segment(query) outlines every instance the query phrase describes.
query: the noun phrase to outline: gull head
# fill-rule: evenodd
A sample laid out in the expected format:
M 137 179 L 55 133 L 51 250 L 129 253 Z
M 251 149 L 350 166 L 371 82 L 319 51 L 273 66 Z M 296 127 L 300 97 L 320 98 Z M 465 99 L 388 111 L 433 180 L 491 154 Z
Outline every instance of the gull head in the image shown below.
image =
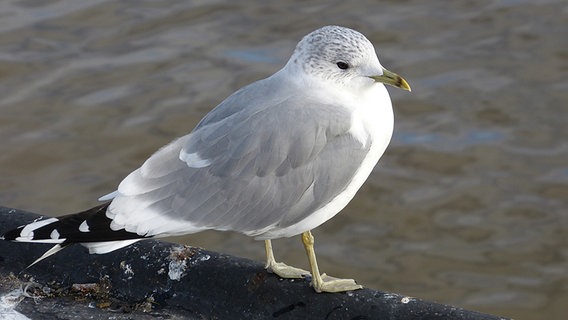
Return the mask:
M 353 86 L 362 87 L 380 83 L 391 85 L 406 90 L 410 90 L 408 83 L 400 76 L 382 67 L 372 44 L 363 34 L 348 28 L 337 26 L 325 26 L 310 33 L 299 42 L 285 68 L 296 73 L 302 73 L 308 76 L 315 77 L 321 80 L 329 81 L 346 86 Z

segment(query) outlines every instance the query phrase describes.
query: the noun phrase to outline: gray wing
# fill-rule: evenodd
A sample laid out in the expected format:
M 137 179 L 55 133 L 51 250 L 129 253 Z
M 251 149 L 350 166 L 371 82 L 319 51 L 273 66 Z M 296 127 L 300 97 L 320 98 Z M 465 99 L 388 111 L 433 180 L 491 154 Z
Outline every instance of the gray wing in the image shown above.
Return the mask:
M 122 227 L 148 235 L 163 233 L 185 233 L 181 229 L 184 224 L 188 232 L 206 229 L 232 230 L 256 236 L 273 228 L 282 228 L 295 224 L 328 203 L 346 188 L 369 150 L 369 146 L 364 146 L 349 133 L 351 119 L 348 111 L 341 107 L 291 95 L 277 100 L 270 96 L 264 98 L 264 105 L 251 103 L 244 108 L 251 93 L 245 88 L 227 99 L 202 120 L 192 133 L 173 142 L 156 153 L 121 183 L 118 195 L 112 203 L 110 216 L 114 217 L 118 228 Z M 182 223 L 179 228 L 164 226 L 154 220 L 158 216 Z

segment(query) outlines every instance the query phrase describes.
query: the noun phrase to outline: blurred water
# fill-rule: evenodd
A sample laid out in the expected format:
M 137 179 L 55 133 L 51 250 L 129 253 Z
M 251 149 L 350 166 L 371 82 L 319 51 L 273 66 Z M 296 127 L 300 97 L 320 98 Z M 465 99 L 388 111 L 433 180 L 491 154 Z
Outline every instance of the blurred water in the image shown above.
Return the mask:
M 383 65 L 409 79 L 413 93 L 391 90 L 396 116 L 394 140 L 372 176 L 345 211 L 314 232 L 321 270 L 336 276 L 353 277 L 366 286 L 507 316 L 528 319 L 560 319 L 565 315 L 568 296 L 568 219 L 567 208 L 568 188 L 567 95 L 568 85 L 568 5 L 563 1 L 470 1 L 466 2 L 420 1 L 299 2 L 289 0 L 267 5 L 261 1 L 76 1 L 66 0 L 37 2 L 16 0 L 0 2 L 0 143 L 0 204 L 52 215 L 70 213 L 95 205 L 96 198 L 114 189 L 120 180 L 160 146 L 191 130 L 198 120 L 221 100 L 240 87 L 280 69 L 303 34 L 325 24 L 340 24 L 360 30 L 377 46 Z M 262 244 L 233 233 L 206 232 L 178 240 L 216 250 L 263 260 Z M 275 241 L 277 258 L 300 267 L 307 264 L 298 238 Z

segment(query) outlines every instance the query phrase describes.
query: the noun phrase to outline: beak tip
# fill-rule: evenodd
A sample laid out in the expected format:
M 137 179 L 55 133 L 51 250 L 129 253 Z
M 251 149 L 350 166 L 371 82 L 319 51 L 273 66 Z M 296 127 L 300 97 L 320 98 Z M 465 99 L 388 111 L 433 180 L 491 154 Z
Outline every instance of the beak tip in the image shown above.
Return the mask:
M 401 80 L 399 85 L 397 86 L 400 88 L 409 92 L 413 91 L 411 89 L 411 88 L 408 83 L 405 79 L 401 77 L 400 80 Z
M 369 76 L 370 78 L 375 80 L 376 82 L 380 82 L 384 84 L 390 85 L 410 92 L 412 90 L 411 89 L 407 81 L 403 78 L 397 74 L 394 73 L 386 69 L 383 69 L 383 73 L 382 75 L 374 76 Z

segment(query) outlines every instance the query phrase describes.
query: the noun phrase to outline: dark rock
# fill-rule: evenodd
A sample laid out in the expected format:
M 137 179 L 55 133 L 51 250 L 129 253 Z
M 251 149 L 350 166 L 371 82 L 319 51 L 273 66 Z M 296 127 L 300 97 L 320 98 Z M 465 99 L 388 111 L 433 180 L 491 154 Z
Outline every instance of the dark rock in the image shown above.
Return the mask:
M 79 245 L 71 246 L 29 268 L 24 269 L 52 245 L 7 242 L 0 240 L 0 295 L 4 295 L 22 286 L 30 298 L 23 299 L 16 307 L 17 311 L 33 319 L 108 319 L 179 319 L 183 318 L 214 319 L 452 319 L 501 319 L 494 316 L 390 293 L 367 289 L 344 293 L 314 293 L 307 280 L 289 280 L 267 273 L 260 262 L 181 245 L 152 240 L 145 240 L 125 248 L 103 255 L 89 255 L 86 249 Z M 34 220 L 38 215 L 14 209 L 0 207 L 0 233 Z

